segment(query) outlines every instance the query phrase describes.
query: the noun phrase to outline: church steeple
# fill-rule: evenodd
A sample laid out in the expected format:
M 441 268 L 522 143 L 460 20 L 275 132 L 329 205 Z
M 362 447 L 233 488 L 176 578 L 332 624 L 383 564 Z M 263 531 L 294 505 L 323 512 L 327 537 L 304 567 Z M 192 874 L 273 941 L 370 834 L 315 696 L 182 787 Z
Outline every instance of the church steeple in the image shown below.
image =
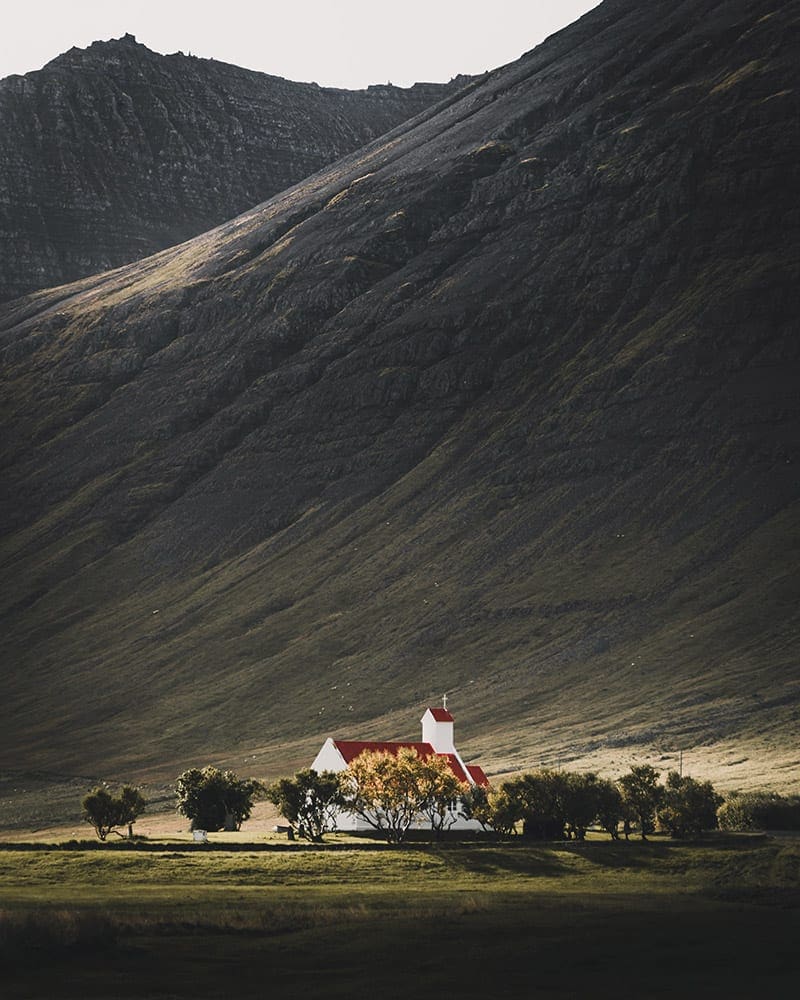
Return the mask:
M 443 699 L 443 707 L 428 708 L 421 719 L 422 727 L 422 738 L 423 742 L 429 743 L 437 753 L 455 753 L 454 736 L 454 719 L 446 707 L 446 695 Z

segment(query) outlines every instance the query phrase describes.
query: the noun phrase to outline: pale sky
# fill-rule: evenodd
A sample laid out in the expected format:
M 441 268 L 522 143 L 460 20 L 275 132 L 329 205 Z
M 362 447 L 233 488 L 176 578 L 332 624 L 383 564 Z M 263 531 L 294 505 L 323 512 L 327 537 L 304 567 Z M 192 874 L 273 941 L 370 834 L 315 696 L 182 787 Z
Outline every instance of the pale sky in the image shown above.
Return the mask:
M 445 81 L 459 73 L 475 74 L 510 62 L 596 5 L 599 0 L 394 0 L 390 3 L 375 0 L 191 0 L 0 0 L 0 77 L 37 70 L 62 51 L 130 33 L 152 50 L 166 54 L 178 51 L 216 59 L 298 81 L 315 81 L 321 85 L 355 88 L 388 81 L 405 87 L 416 81 Z

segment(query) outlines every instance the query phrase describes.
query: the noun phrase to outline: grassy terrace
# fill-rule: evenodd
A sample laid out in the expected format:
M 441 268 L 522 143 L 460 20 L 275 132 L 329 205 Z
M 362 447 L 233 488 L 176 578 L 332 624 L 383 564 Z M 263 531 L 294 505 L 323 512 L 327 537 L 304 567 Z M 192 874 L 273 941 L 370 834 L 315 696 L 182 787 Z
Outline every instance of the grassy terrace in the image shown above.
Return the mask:
M 397 850 L 173 850 L 14 850 L 0 850 L 0 950 L 10 970 L 4 977 L 3 997 L 92 997 L 353 996 L 355 992 L 384 997 L 557 997 L 622 993 L 635 997 L 788 995 L 795 982 L 795 954 L 800 924 L 800 840 L 729 836 L 700 844 L 591 842 L 573 845 L 495 844 L 439 847 L 411 846 Z

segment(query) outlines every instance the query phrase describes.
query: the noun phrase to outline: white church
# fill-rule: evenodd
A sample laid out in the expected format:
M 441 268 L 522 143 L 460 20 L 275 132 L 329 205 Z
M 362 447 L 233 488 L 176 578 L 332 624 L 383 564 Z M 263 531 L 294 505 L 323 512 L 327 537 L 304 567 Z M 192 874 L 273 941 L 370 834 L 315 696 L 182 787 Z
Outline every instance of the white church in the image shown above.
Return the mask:
M 446 757 L 452 771 L 460 782 L 470 785 L 488 786 L 489 782 L 483 770 L 477 765 L 465 764 L 454 744 L 454 718 L 447 709 L 445 698 L 444 707 L 427 708 L 421 720 L 422 728 L 422 742 L 372 741 L 358 741 L 327 739 L 311 764 L 311 768 L 319 773 L 326 770 L 336 772 L 343 771 L 362 751 L 385 751 L 396 755 L 400 747 L 412 748 L 423 758 L 435 755 Z M 341 811 L 336 817 L 336 829 L 343 831 L 364 831 L 372 829 L 364 819 Z M 447 828 L 458 831 L 478 831 L 483 829 L 478 821 L 465 819 L 456 809 L 453 814 L 456 818 Z M 419 829 L 429 828 L 428 820 L 422 817 L 413 827 Z

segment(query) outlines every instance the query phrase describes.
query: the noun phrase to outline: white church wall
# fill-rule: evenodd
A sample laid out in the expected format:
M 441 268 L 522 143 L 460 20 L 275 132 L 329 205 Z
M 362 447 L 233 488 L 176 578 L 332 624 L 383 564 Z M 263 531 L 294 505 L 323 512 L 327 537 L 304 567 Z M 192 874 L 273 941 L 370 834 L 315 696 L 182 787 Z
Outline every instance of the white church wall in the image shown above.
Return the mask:
M 429 708 L 422 717 L 422 740 L 431 744 L 436 753 L 455 753 L 454 736 L 454 725 L 453 721 L 441 722 L 436 720 Z
M 336 747 L 333 738 L 328 738 L 325 742 L 312 763 L 310 768 L 319 773 L 327 771 L 339 772 L 346 769 L 347 765 L 340 751 Z

